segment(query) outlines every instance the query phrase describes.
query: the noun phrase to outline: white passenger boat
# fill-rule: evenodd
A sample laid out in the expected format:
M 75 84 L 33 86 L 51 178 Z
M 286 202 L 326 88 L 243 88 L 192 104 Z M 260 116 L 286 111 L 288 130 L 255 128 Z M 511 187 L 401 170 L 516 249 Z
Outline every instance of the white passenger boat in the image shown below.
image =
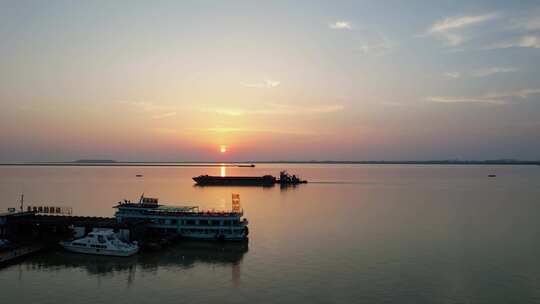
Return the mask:
M 117 237 L 114 232 L 109 230 L 110 231 L 97 231 L 91 232 L 85 237 L 76 240 L 60 242 L 60 245 L 67 250 L 79 253 L 114 256 L 130 256 L 138 252 L 139 248 L 138 244 L 133 244 L 124 242 Z

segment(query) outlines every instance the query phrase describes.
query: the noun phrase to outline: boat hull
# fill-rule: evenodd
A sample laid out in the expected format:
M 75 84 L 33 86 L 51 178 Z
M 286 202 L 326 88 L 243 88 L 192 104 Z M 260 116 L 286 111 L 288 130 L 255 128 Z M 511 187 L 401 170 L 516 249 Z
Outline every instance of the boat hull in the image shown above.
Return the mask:
M 276 178 L 272 176 L 262 176 L 258 177 L 244 176 L 232 176 L 228 177 L 214 176 L 199 176 L 192 179 L 199 185 L 217 185 L 240 186 L 272 186 L 276 184 Z
M 139 248 L 135 248 L 131 250 L 123 251 L 104 249 L 96 248 L 82 247 L 74 246 L 67 244 L 61 243 L 60 245 L 65 249 L 72 252 L 79 253 L 96 255 L 115 256 L 125 257 L 133 255 L 137 253 Z
M 197 240 L 214 241 L 236 241 L 240 242 L 249 240 L 248 239 L 248 237 L 244 235 L 228 236 L 230 235 L 212 235 L 204 234 L 200 233 L 202 234 L 180 234 L 180 237 L 183 239 Z

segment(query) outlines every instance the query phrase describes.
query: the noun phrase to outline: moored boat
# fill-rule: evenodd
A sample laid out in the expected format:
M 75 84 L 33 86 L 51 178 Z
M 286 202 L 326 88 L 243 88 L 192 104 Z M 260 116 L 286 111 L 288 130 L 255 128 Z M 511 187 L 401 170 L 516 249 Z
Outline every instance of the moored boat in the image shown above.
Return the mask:
M 138 252 L 139 246 L 135 244 L 124 242 L 117 237 L 112 230 L 107 230 L 103 231 L 97 231 L 91 232 L 85 237 L 69 241 L 64 241 L 60 242 L 60 245 L 67 250 L 79 253 L 114 256 L 130 256 Z
M 240 199 L 238 194 L 233 194 L 232 201 L 232 209 L 229 211 L 205 211 L 201 210 L 196 206 L 172 206 L 159 204 L 157 198 L 152 198 L 141 196 L 138 203 L 132 203 L 129 201 L 120 202 L 115 207 L 117 210 L 115 216 L 119 223 L 140 220 L 147 222 L 147 227 L 151 230 L 158 233 L 178 236 L 182 238 L 191 239 L 226 241 L 246 241 L 249 233 L 247 219 L 243 217 L 243 211 L 240 207 Z

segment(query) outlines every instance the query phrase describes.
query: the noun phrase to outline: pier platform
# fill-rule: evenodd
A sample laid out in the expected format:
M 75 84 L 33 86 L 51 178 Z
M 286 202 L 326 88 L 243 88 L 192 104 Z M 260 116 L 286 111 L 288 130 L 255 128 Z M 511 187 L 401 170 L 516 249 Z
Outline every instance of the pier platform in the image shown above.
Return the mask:
M 112 229 L 124 238 L 130 241 L 141 240 L 144 236 L 146 232 L 146 222 L 142 221 L 131 221 L 119 223 L 114 217 L 102 217 L 59 215 L 46 215 L 31 211 L 13 211 L 0 214 L 0 239 L 4 239 L 9 241 L 8 245 L 3 246 L 0 250 L 0 265 L 5 264 L 34 253 L 57 245 L 59 241 L 70 239 L 79 235 L 84 235 L 96 228 L 101 228 Z

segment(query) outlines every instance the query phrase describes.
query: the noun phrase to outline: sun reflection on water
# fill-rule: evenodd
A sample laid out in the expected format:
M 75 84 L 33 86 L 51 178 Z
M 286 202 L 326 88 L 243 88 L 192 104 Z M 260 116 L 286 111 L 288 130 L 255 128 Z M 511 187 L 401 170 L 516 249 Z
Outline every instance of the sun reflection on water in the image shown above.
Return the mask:
M 220 168 L 220 175 L 221 177 L 225 177 L 226 175 L 226 167 L 223 163 Z

